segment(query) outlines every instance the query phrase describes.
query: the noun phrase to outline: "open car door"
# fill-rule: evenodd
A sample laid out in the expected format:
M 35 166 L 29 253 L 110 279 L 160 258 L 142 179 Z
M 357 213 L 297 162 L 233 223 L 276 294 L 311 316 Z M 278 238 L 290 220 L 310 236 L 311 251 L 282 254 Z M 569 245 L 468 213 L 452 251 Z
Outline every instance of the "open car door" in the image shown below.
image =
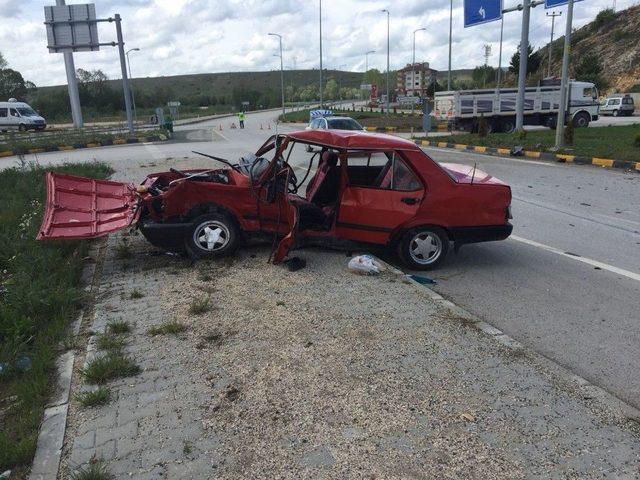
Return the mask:
M 136 223 L 140 215 L 139 198 L 133 185 L 117 182 L 92 179 L 70 175 L 46 172 L 47 196 L 44 217 L 37 240 L 69 239 L 83 239 L 103 236 Z

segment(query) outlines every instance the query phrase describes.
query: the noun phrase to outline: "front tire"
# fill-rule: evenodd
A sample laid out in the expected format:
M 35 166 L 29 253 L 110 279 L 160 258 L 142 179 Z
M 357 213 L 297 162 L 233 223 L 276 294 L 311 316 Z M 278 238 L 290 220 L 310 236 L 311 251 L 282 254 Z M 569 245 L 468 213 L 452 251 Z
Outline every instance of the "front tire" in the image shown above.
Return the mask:
M 590 122 L 590 115 L 584 112 L 579 112 L 581 113 L 576 114 L 573 119 L 573 126 L 576 128 L 583 128 L 588 127 Z
M 403 263 L 409 268 L 413 270 L 429 270 L 435 268 L 443 261 L 447 254 L 449 246 L 449 238 L 446 232 L 442 228 L 433 226 L 424 226 L 408 230 L 402 237 L 398 245 L 398 255 Z
M 614 110 L 612 114 L 614 117 L 618 117 L 619 116 L 619 112 L 618 110 Z
M 18 128 L 18 129 L 20 132 L 24 132 L 28 129 L 27 128 L 25 124 L 20 124 Z
M 201 258 L 208 257 L 212 258 L 228 256 L 234 252 L 238 247 L 240 236 L 239 228 L 234 218 L 228 214 L 215 212 L 202 215 L 194 219 L 191 227 L 187 230 L 184 241 L 186 250 L 191 257 L 196 258 Z

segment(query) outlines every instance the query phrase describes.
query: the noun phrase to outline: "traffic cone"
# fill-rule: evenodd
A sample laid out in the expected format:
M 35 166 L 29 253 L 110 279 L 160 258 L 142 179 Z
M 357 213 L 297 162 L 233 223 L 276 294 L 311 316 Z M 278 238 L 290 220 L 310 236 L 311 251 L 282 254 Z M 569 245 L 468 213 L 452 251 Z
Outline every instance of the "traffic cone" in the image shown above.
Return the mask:
M 222 126 L 223 125 L 219 124 L 219 131 L 222 131 Z
M 269 122 L 268 126 L 268 130 L 271 130 L 271 127 Z
M 236 129 L 237 128 L 234 122 L 233 121 L 230 128 L 232 129 Z

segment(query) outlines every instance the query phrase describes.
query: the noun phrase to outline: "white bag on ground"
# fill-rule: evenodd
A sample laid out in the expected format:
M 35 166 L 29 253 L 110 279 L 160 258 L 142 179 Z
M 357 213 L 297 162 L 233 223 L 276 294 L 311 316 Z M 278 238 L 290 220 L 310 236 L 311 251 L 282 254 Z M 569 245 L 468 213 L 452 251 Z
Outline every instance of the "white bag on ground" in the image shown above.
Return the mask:
M 361 255 L 352 258 L 348 264 L 348 269 L 355 273 L 367 275 L 375 275 L 379 274 L 382 269 L 382 267 L 372 256 L 368 255 Z

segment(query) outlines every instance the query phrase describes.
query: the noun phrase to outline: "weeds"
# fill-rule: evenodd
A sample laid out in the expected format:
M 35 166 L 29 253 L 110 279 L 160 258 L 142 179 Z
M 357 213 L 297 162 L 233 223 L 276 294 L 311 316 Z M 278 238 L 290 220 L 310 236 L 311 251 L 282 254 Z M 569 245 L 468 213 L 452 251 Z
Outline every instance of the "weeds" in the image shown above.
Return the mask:
M 132 252 L 131 248 L 128 244 L 123 242 L 123 243 L 118 244 L 116 248 L 116 258 L 121 260 L 125 260 L 131 258 L 132 256 Z
M 130 297 L 132 299 L 139 299 L 144 297 L 145 296 L 140 290 L 136 288 L 131 292 Z
M 70 475 L 71 480 L 111 480 L 115 479 L 115 476 L 109 472 L 105 464 L 102 460 L 92 460 L 88 465 L 79 469 Z
M 106 351 L 117 351 L 122 349 L 125 345 L 124 339 L 120 336 L 110 333 L 104 333 L 97 336 L 97 340 L 96 345 L 99 350 Z
M 147 333 L 152 336 L 170 334 L 178 334 L 187 330 L 188 328 L 187 326 L 175 320 L 171 320 L 173 321 L 166 322 L 160 325 L 154 326 L 148 329 Z
M 193 300 L 189 308 L 189 313 L 192 315 L 201 315 L 208 312 L 212 309 L 211 300 L 209 296 L 201 298 L 197 298 Z
M 190 455 L 193 451 L 193 446 L 190 441 L 185 440 L 183 446 L 183 453 L 186 455 Z
M 83 375 L 89 383 L 98 384 L 103 384 L 112 379 L 130 377 L 138 374 L 141 369 L 134 361 L 120 352 L 110 352 L 105 356 L 99 357 L 91 361 L 83 371 Z
M 123 334 L 131 332 L 131 327 L 128 322 L 124 321 L 113 321 L 108 323 L 107 327 L 107 331 L 113 334 Z
M 110 400 L 111 396 L 111 392 L 109 388 L 105 387 L 101 387 L 96 390 L 91 392 L 86 392 L 78 396 L 78 400 L 81 405 L 86 408 L 106 405 Z

